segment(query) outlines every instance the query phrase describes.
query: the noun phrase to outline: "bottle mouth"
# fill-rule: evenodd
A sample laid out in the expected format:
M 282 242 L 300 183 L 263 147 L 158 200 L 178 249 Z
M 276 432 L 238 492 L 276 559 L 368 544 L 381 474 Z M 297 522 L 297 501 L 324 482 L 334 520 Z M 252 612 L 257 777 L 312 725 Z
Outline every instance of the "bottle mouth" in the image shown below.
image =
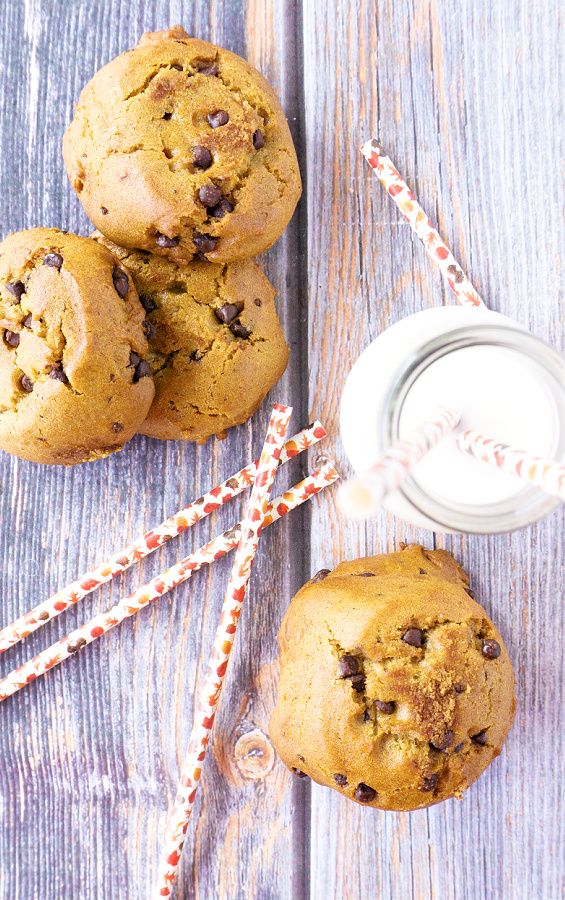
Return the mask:
M 552 455 L 558 460 L 565 459 L 565 360 L 548 344 L 523 329 L 498 325 L 484 324 L 459 328 L 434 338 L 411 355 L 395 375 L 386 398 L 379 439 L 382 447 L 389 446 L 400 439 L 400 423 L 406 398 L 417 380 L 430 366 L 447 355 L 471 347 L 496 347 L 511 351 L 522 357 L 535 372 L 554 402 L 556 411 L 556 444 Z M 524 483 L 523 488 L 507 498 L 491 503 L 476 505 L 461 502 L 451 503 L 448 498 L 433 496 L 418 482 L 417 477 L 409 475 L 397 492 L 422 515 L 449 531 L 473 533 L 502 533 L 522 528 L 546 516 L 560 506 L 560 500 Z

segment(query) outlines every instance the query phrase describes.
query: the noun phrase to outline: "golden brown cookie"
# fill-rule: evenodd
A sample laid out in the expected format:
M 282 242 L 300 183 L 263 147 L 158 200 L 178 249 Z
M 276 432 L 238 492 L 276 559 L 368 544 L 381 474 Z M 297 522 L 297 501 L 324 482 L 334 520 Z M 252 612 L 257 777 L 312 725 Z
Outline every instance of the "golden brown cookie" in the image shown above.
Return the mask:
M 288 351 L 274 305 L 275 290 L 254 260 L 245 260 L 219 265 L 195 260 L 183 267 L 144 251 L 128 251 L 106 242 L 129 270 L 148 317 L 149 362 L 154 375 L 156 394 L 148 416 L 139 431 L 155 438 L 203 442 L 213 434 L 221 436 L 226 429 L 245 421 L 255 412 L 267 393 L 284 373 L 288 359 Z
M 0 245 L 0 448 L 19 457 L 41 463 L 70 465 L 102 457 L 120 449 L 135 434 L 148 412 L 154 393 L 153 379 L 146 357 L 147 345 L 142 325 L 145 315 L 132 282 L 117 258 L 105 247 L 90 239 L 48 228 L 37 228 L 10 235 Z
M 69 177 L 90 219 L 105 236 L 122 247 L 146 249 L 184 264 L 199 254 L 216 263 L 252 257 L 270 247 L 282 234 L 291 217 L 301 193 L 300 174 L 291 135 L 275 92 L 261 75 L 243 59 L 230 52 L 189 36 L 178 26 L 167 31 L 145 34 L 137 46 L 104 66 L 82 90 L 73 121 L 63 139 L 63 154 Z
M 398 552 L 340 564 L 333 572 L 323 570 L 298 592 L 283 620 L 279 636 L 281 675 L 277 703 L 270 724 L 270 735 L 282 761 L 298 775 L 302 773 L 364 805 L 393 810 L 414 810 L 461 794 L 499 753 L 515 716 L 514 673 L 500 634 L 468 590 L 466 574 L 445 551 L 427 551 L 413 544 Z

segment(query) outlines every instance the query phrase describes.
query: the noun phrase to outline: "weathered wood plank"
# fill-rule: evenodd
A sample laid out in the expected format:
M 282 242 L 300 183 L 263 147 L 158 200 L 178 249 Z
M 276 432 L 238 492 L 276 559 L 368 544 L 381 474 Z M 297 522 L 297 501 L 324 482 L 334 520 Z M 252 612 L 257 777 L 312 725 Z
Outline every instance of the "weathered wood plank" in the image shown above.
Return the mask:
M 554 4 L 439 3 L 435 0 L 361 0 L 353 5 L 329 1 L 305 5 L 305 48 L 309 242 L 310 406 L 337 434 L 339 399 L 346 373 L 361 350 L 387 325 L 423 307 L 453 301 L 422 249 L 358 154 L 359 144 L 374 133 L 382 141 L 491 307 L 514 317 L 559 347 L 563 347 L 563 289 L 558 275 L 562 266 L 564 192 L 559 149 L 563 140 L 563 48 L 557 26 L 563 15 Z M 493 537 L 436 537 L 382 516 L 365 528 L 345 521 L 337 509 L 326 506 L 312 517 L 312 571 L 342 559 L 389 548 L 400 538 L 445 544 L 469 567 L 476 594 L 501 627 L 516 667 L 519 713 L 502 756 L 459 803 L 454 801 L 414 814 L 379 813 L 354 807 L 328 791 L 312 786 L 312 900 L 362 897 L 415 898 L 562 897 L 564 888 L 562 719 L 563 715 L 563 606 L 559 601 L 564 588 L 562 511 L 522 533 Z M 347 469 L 338 438 L 331 449 L 345 473 Z

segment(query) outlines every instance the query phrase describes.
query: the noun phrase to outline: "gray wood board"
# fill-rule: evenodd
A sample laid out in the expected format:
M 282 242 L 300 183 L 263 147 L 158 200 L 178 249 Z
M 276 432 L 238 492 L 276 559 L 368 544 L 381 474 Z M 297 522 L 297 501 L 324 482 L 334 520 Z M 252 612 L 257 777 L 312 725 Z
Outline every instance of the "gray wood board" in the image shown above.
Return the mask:
M 517 319 L 558 347 L 563 348 L 563 14 L 559 3 L 380 0 L 216 0 L 212 2 L 4 0 L 0 5 L 0 203 L 3 233 L 43 223 L 89 234 L 89 225 L 67 181 L 60 154 L 61 137 L 81 87 L 100 66 L 135 43 L 142 32 L 179 23 L 190 32 L 247 56 L 277 88 L 292 127 L 306 183 L 305 196 L 284 238 L 261 261 L 279 293 L 279 309 L 292 356 L 286 376 L 250 423 L 201 448 L 136 437 L 120 455 L 71 470 L 41 467 L 1 454 L 0 535 L 2 623 L 7 623 L 256 455 L 268 420 L 269 399 L 294 404 L 296 429 L 316 414 L 333 433 L 312 457 L 331 456 L 348 472 L 338 435 L 339 396 L 350 364 L 383 327 L 422 307 L 453 302 L 432 264 L 358 154 L 362 139 L 377 133 L 490 306 Z M 181 870 L 177 897 L 277 900 L 389 897 L 395 900 L 560 897 L 564 896 L 563 772 L 563 513 L 522 532 L 498 537 L 444 537 L 413 529 L 383 514 L 367 528 L 345 522 L 329 492 L 264 534 Z M 276 631 L 289 599 L 310 572 L 348 557 L 392 548 L 403 538 L 449 548 L 469 568 L 476 593 L 503 633 L 516 668 L 519 713 L 503 754 L 463 798 L 417 814 L 382 813 L 347 804 L 337 794 L 291 778 L 280 763 L 252 780 L 235 760 L 235 742 L 249 732 L 268 758 L 267 724 L 277 688 Z M 0 897 L 4 900 L 98 900 L 147 897 L 192 720 L 194 690 L 201 683 L 229 572 L 227 559 L 205 571 L 3 704 L 0 737 Z M 0 669 L 5 673 L 239 518 L 244 501 L 230 505 L 6 654 Z M 277 478 L 282 486 L 298 481 L 308 462 L 299 460 Z

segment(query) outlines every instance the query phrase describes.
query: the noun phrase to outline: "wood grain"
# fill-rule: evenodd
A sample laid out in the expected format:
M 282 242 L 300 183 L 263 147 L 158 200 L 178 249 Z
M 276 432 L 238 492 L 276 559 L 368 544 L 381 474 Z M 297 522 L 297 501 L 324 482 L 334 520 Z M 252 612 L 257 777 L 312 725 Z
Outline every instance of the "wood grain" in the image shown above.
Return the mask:
M 524 532 L 494 537 L 444 537 L 406 526 L 383 513 L 366 528 L 345 522 L 328 492 L 264 534 L 203 781 L 200 805 L 189 832 L 176 895 L 184 900 L 340 900 L 379 897 L 395 900 L 561 899 L 565 893 L 563 689 L 565 563 L 562 511 Z M 377 134 L 491 307 L 506 313 L 563 349 L 563 169 L 565 70 L 562 36 L 564 14 L 559 1 L 417 0 L 141 0 L 10 0 L 0 5 L 0 209 L 3 233 L 45 223 L 88 235 L 90 226 L 67 182 L 60 153 L 60 140 L 81 87 L 101 65 L 135 44 L 142 32 L 180 23 L 191 33 L 245 55 L 275 85 L 289 119 L 307 189 L 289 230 L 261 262 L 279 292 L 279 310 L 291 352 L 290 368 L 271 398 L 294 405 L 296 428 L 317 414 L 331 430 L 331 439 L 313 452 L 310 467 L 331 456 L 348 473 L 338 433 L 339 398 L 353 360 L 386 325 L 424 307 L 453 301 L 425 254 L 357 151 L 362 140 Z M 413 814 L 380 813 L 344 803 L 337 794 L 292 778 L 272 754 L 267 732 L 277 686 L 276 631 L 288 601 L 310 572 L 353 556 L 393 548 L 401 538 L 448 546 L 469 569 L 477 596 L 499 624 L 515 664 L 520 713 L 502 755 L 463 799 Z M 214 634 L 230 565 L 227 560 L 195 578 L 0 706 L 0 900 L 136 900 L 147 896 L 192 719 L 192 702 Z M 201 448 L 136 437 L 120 455 L 68 471 L 38 466 L 0 454 L 0 620 L 8 622 L 250 459 L 260 446 L 269 415 L 268 399 L 252 422 Z M 4 673 L 241 517 L 243 500 L 218 513 L 3 656 L 0 671 Z M 308 462 L 300 459 L 279 476 L 281 485 L 297 482 Z

